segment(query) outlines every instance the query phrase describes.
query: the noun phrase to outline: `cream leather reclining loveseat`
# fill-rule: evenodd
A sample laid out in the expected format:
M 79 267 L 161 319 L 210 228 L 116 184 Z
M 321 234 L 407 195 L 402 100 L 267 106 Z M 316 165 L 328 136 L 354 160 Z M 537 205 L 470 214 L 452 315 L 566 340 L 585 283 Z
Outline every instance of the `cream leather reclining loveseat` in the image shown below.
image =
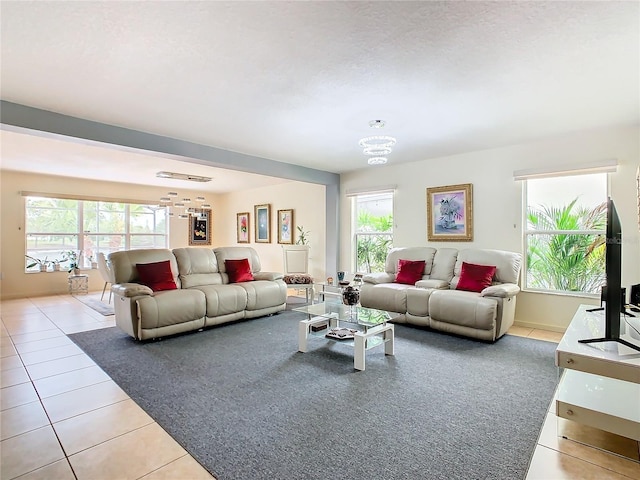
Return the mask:
M 400 313 L 395 322 L 413 324 L 484 340 L 494 341 L 501 337 L 514 323 L 516 295 L 521 289 L 517 286 L 521 264 L 521 254 L 497 250 L 412 247 L 392 249 L 386 260 L 384 273 L 374 273 L 363 276 L 360 300 L 362 306 Z M 491 285 L 478 293 L 469 291 L 455 290 L 460 278 L 463 262 L 478 265 L 496 266 Z M 422 278 L 413 285 L 395 283 L 398 270 L 398 261 L 402 259 L 426 261 Z
M 115 295 L 115 311 L 116 325 L 131 336 L 139 340 L 157 338 L 241 319 L 257 317 L 275 313 L 286 308 L 287 289 L 282 273 L 262 272 L 259 257 L 252 247 L 222 247 L 214 249 L 200 248 L 158 249 L 147 249 L 113 252 L 108 257 L 116 279 L 111 289 Z M 178 289 L 155 291 L 141 283 L 136 264 L 146 264 L 169 261 L 173 278 Z M 230 283 L 225 267 L 225 260 L 234 260 L 248 259 L 254 280 L 240 283 Z

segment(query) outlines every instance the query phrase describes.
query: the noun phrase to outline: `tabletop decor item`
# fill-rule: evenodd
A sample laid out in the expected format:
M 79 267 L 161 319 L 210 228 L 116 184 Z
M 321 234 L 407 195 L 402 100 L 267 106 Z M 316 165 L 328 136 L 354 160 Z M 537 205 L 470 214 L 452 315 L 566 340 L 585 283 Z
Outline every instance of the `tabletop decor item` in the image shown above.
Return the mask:
M 343 304 L 350 306 L 353 306 L 359 303 L 360 293 L 358 289 L 352 286 L 347 286 L 342 293 Z

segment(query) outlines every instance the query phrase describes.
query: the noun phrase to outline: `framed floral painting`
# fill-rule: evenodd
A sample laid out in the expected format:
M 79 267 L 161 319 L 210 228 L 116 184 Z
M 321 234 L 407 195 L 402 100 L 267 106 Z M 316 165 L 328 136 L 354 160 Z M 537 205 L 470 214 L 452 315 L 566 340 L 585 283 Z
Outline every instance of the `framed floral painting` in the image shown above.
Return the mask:
M 193 246 L 200 245 L 211 245 L 212 241 L 211 230 L 211 210 L 204 210 L 202 216 L 190 215 L 189 218 L 189 245 Z
M 286 210 L 278 210 L 278 244 L 293 244 L 294 222 L 294 212 L 291 208 Z
M 427 241 L 473 241 L 473 235 L 472 184 L 459 184 L 447 186 L 427 188 Z
M 241 213 L 237 213 L 237 243 L 250 243 L 250 212 L 243 212 Z
M 262 205 L 254 205 L 255 225 L 255 243 L 271 243 L 271 208 L 269 204 Z

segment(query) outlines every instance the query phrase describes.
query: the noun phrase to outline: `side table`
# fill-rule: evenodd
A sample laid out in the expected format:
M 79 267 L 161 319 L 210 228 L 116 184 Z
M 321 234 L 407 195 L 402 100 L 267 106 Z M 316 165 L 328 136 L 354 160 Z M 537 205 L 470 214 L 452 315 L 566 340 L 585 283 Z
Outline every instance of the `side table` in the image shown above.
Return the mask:
M 88 278 L 89 278 L 87 274 L 80 274 L 78 275 L 69 275 L 68 280 L 68 284 L 69 294 L 73 295 L 81 293 L 87 294 L 89 289 L 88 286 Z

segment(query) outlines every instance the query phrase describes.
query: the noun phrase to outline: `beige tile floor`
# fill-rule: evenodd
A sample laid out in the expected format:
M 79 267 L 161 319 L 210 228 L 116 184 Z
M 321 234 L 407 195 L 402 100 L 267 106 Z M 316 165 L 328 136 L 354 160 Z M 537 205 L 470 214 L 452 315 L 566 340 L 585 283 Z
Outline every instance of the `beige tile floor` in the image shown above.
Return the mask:
M 213 478 L 90 359 L 67 338 L 68 333 L 114 326 L 113 316 L 104 317 L 69 295 L 60 295 L 0 302 L 0 479 L 106 479 L 163 479 L 192 480 Z M 526 479 L 640 479 L 638 443 L 598 431 L 585 429 L 569 422 L 563 423 L 553 415 L 553 401 L 550 405 Z M 562 334 L 513 326 L 510 334 L 558 342 Z M 581 440 L 600 446 L 616 453 L 584 445 Z M 632 461 L 622 455 L 637 459 Z

